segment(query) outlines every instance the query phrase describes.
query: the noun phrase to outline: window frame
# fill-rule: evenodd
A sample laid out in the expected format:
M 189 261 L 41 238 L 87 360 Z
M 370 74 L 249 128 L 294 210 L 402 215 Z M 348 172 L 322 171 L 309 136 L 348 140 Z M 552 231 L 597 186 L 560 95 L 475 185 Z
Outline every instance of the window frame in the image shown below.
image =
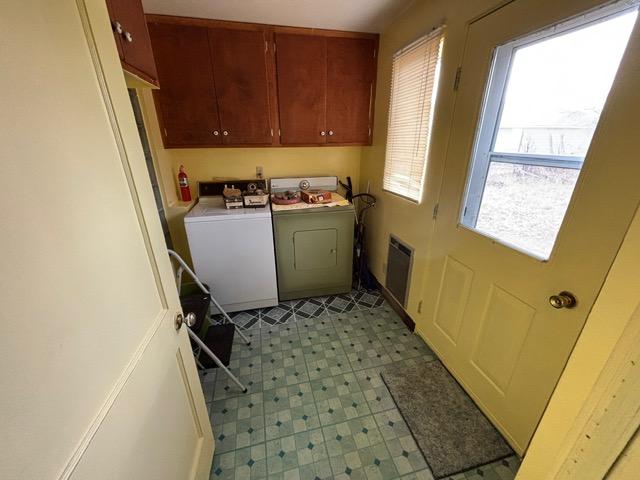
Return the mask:
M 481 231 L 476 228 L 485 185 L 491 162 L 564 168 L 581 170 L 586 157 L 577 156 L 502 152 L 493 150 L 498 133 L 514 56 L 518 49 L 536 44 L 616 17 L 637 10 L 640 2 L 636 1 L 630 2 L 622 0 L 611 4 L 602 6 L 535 32 L 524 35 L 494 48 L 481 108 L 476 127 L 476 131 L 459 219 L 459 226 L 473 231 L 525 254 L 543 260 L 538 255 Z

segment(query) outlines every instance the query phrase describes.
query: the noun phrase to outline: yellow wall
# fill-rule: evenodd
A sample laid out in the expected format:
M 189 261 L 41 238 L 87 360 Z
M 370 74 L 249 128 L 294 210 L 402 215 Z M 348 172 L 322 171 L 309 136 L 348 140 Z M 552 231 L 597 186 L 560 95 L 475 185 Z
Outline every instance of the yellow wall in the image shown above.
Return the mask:
M 334 175 L 346 183 L 346 177 L 351 176 L 354 186 L 358 186 L 362 147 L 320 147 L 238 148 L 180 149 L 164 149 L 162 143 L 151 90 L 139 90 L 140 99 L 145 116 L 145 121 L 159 180 L 163 188 L 163 197 L 174 247 L 180 254 L 189 259 L 182 219 L 190 206 L 178 201 L 176 176 L 180 165 L 184 165 L 190 181 L 192 197 L 195 198 L 197 181 L 210 181 L 216 179 L 239 179 L 256 178 L 256 166 L 262 166 L 264 178 L 295 176 L 305 176 Z
M 384 284 L 389 233 L 393 233 L 416 249 L 415 253 L 407 311 L 418 322 L 421 316 L 418 310 L 427 263 L 427 249 L 429 245 L 433 226 L 432 213 L 438 194 L 448 139 L 454 99 L 452 87 L 456 70 L 462 55 L 467 22 L 474 17 L 490 9 L 499 0 L 480 0 L 476 1 L 456 0 L 419 0 L 403 13 L 381 37 L 377 84 L 376 117 L 374 129 L 373 146 L 364 149 L 360 175 L 360 189 L 365 192 L 369 184 L 372 192 L 378 199 L 377 206 L 368 213 L 368 242 L 370 267 L 375 276 Z M 423 199 L 422 203 L 416 204 L 382 190 L 391 71 L 391 57 L 394 52 L 408 43 L 443 23 L 446 25 L 440 84 L 435 111 L 431 149 Z

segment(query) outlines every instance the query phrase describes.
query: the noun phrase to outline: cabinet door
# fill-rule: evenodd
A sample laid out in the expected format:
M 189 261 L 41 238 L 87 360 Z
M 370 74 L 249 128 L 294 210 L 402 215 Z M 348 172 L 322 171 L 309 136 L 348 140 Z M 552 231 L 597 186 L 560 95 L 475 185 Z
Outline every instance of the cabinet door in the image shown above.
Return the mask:
M 280 139 L 282 144 L 290 145 L 303 144 L 326 144 L 325 114 L 326 92 L 326 37 L 306 35 L 276 33 L 276 52 L 279 114 L 280 118 Z
M 161 23 L 149 23 L 150 33 L 157 64 L 161 89 L 154 92 L 165 147 L 198 146 L 209 146 L 221 143 L 221 137 L 212 66 L 209 49 L 208 28 L 202 27 Z
M 375 39 L 330 37 L 327 40 L 327 99 L 326 114 L 327 142 L 337 144 L 370 144 L 375 72 L 375 55 L 376 43 Z
M 140 0 L 109 0 L 115 19 L 122 26 L 121 43 L 123 58 L 126 69 L 146 80 L 156 84 L 158 76 L 142 4 Z
M 223 143 L 236 145 L 259 144 L 268 145 L 272 143 L 272 127 L 270 115 L 269 88 L 265 32 L 260 30 L 220 29 L 209 29 L 209 36 L 221 129 L 223 134 Z
M 123 51 L 122 44 L 121 23 L 117 20 L 114 5 L 114 0 L 107 0 L 106 3 L 111 24 L 114 37 L 120 60 L 122 61 L 124 59 L 124 55 Z

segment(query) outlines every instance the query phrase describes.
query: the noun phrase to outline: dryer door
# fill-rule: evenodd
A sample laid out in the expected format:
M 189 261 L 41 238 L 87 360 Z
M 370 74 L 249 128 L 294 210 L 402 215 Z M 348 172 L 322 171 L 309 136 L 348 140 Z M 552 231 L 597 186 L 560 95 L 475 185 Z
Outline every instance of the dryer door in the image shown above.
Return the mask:
M 273 214 L 278 280 L 279 299 L 286 300 L 314 296 L 329 295 L 349 292 L 351 288 L 354 214 L 352 210 L 342 211 L 323 209 L 316 211 L 310 211 L 282 214 Z
M 323 269 L 335 267 L 337 263 L 337 242 L 338 234 L 335 228 L 326 229 L 299 231 L 294 233 L 294 270 L 304 270 Z

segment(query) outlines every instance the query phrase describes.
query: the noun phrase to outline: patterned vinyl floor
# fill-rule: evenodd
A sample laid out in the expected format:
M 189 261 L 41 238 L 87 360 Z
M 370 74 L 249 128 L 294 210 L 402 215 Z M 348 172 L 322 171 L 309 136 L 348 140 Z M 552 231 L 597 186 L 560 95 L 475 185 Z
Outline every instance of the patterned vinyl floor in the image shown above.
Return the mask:
M 230 367 L 250 391 L 245 395 L 223 374 L 211 369 L 201 378 L 212 424 L 216 446 L 211 475 L 211 480 L 236 479 L 241 480 L 404 479 L 433 479 L 426 463 L 378 373 L 383 366 L 395 362 L 413 363 L 433 360 L 435 356 L 419 337 L 410 332 L 377 292 L 354 291 L 350 294 L 285 302 L 276 307 L 232 314 L 234 321 L 248 329 L 252 344 L 247 346 L 235 340 Z M 513 480 L 520 461 L 516 456 L 452 476 L 453 480 Z

